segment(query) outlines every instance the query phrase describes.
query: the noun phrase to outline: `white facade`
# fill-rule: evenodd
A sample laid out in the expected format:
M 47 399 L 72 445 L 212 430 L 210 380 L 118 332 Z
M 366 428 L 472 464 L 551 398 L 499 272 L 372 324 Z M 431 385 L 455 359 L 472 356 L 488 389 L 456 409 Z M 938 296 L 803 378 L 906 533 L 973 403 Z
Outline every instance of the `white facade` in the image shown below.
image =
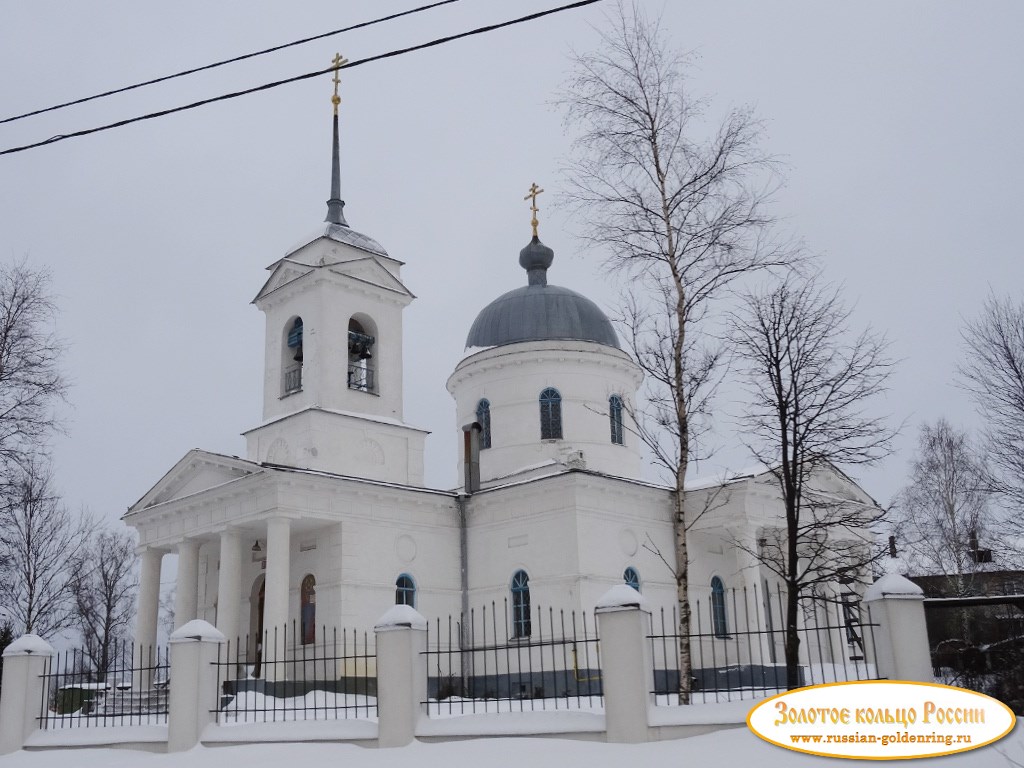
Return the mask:
M 632 358 L 618 347 L 606 317 L 582 296 L 545 283 L 552 256 L 536 237 L 521 257 L 530 285 L 505 295 L 525 300 L 543 296 L 553 321 L 582 322 L 547 337 L 544 323 L 532 317 L 524 336 L 469 353 L 447 380 L 458 432 L 480 420 L 479 485 L 444 491 L 423 487 L 424 431 L 403 423 L 402 314 L 414 297 L 401 281 L 400 264 L 371 239 L 334 222 L 269 267 L 271 275 L 252 303 L 264 313 L 266 325 L 263 420 L 246 434 L 247 459 L 194 450 L 181 459 L 124 517 L 137 530 L 143 563 L 136 642 L 145 646 L 155 643 L 160 564 L 163 554 L 178 554 L 176 627 L 198 618 L 212 623 L 233 642 L 253 642 L 264 632 L 289 631 L 289 648 L 303 642 L 306 626 L 368 629 L 398 599 L 410 601 L 430 619 L 491 605 L 507 613 L 515 574 L 528 576 L 530 606 L 591 612 L 597 600 L 632 568 L 651 607 L 670 611 L 676 602 L 675 578 L 667 564 L 673 553 L 672 498 L 668 489 L 640 481 L 642 456 L 631 415 L 642 376 Z M 689 577 L 699 599 L 715 579 L 728 588 L 763 589 L 767 576 L 745 552 L 779 521 L 778 489 L 769 475 L 731 480 L 724 489 L 692 491 L 693 510 L 714 492 L 718 509 L 693 525 Z M 833 491 L 873 504 L 854 484 L 837 475 Z M 516 309 L 498 324 L 502 334 L 516 332 Z M 478 458 L 470 439 L 469 454 L 452 458 L 462 466 Z

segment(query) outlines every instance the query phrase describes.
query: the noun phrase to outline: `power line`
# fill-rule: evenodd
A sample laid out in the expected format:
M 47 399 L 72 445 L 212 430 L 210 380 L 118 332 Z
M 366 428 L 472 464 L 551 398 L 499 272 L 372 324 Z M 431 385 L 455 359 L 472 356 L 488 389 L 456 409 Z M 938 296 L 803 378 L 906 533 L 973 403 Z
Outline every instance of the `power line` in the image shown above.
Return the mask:
M 122 120 L 112 123 L 67 134 L 57 135 L 45 140 L 0 151 L 0 156 L 17 153 L 73 138 L 100 132 L 139 122 L 193 109 L 213 103 L 228 100 L 334 72 L 333 66 L 242 90 L 155 112 Z M 460 39 L 489 32 L 564 11 L 590 5 L 601 0 L 580 0 L 569 4 L 464 32 L 440 38 L 424 43 L 353 61 L 339 68 L 345 69 L 441 45 Z
M 427 5 L 324 33 L 219 61 L 213 63 L 92 95 L 10 117 L 0 119 L 0 125 L 46 113 L 98 99 L 223 66 L 340 34 L 346 32 L 371 26 L 405 16 L 414 14 L 459 1 L 460 0 L 442 0 Z

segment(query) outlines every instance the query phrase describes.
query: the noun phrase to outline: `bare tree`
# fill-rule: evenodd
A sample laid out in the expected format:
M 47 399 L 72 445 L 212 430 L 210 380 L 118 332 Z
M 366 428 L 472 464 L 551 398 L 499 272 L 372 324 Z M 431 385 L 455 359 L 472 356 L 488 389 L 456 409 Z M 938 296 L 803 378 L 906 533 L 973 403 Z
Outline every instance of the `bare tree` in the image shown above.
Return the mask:
M 12 471 L 9 467 L 26 465 L 46 444 L 53 431 L 61 427 L 54 411 L 56 401 L 63 398 L 67 387 L 59 366 L 64 345 L 53 330 L 56 308 L 52 298 L 49 271 L 44 268 L 34 268 L 23 260 L 12 264 L 0 265 L 0 465 L 7 468 L 0 481 L 6 482 Z
M 947 575 L 948 593 L 954 597 L 973 594 L 975 573 L 980 559 L 978 541 L 984 536 L 993 514 L 990 504 L 992 487 L 987 473 L 980 460 L 980 454 L 966 435 L 941 418 L 933 425 L 922 425 L 908 483 L 896 497 L 896 510 L 898 537 L 912 569 L 923 575 Z
M 71 584 L 74 595 L 75 622 L 82 635 L 85 655 L 91 663 L 92 671 L 103 680 L 114 661 L 114 650 L 118 643 L 125 640 L 132 620 L 137 585 L 135 545 L 134 538 L 126 528 L 100 530 L 93 534 L 85 548 L 79 568 Z
M 89 522 L 83 518 L 76 520 L 62 503 L 52 486 L 49 468 L 41 459 L 35 459 L 16 469 L 15 478 L 4 487 L 0 500 L 0 559 L 4 564 L 0 577 L 0 608 L 14 624 L 18 633 L 34 633 L 48 638 L 74 625 L 72 581 L 76 570 L 80 568 L 84 543 L 88 537 Z
M 985 447 L 996 476 L 996 489 L 1018 510 L 1024 509 L 1024 301 L 1018 303 L 990 295 L 986 301 L 980 316 L 966 327 L 963 334 L 966 345 L 966 362 L 959 367 L 960 376 L 972 393 L 984 422 Z
M 889 453 L 894 431 L 884 417 L 870 415 L 869 401 L 883 393 L 893 364 L 887 357 L 885 339 L 868 331 L 852 335 L 849 329 L 850 314 L 833 288 L 820 287 L 816 279 L 792 274 L 779 284 L 747 296 L 745 310 L 733 315 L 731 334 L 750 398 L 744 418 L 750 450 L 777 476 L 784 505 L 784 526 L 767 528 L 754 556 L 783 582 L 786 597 L 785 648 L 788 687 L 799 686 L 799 651 L 798 616 L 801 598 L 825 595 L 833 584 L 848 584 L 866 577 L 867 564 L 879 556 L 869 530 L 884 514 L 875 504 L 839 495 L 820 484 L 822 474 L 844 467 L 873 464 Z
M 633 287 L 624 295 L 624 324 L 635 358 L 646 375 L 646 408 L 634 415 L 639 434 L 674 484 L 674 566 L 679 612 L 680 702 L 689 701 L 690 675 L 687 526 L 694 522 L 685 505 L 684 480 L 708 404 L 721 372 L 722 350 L 709 332 L 700 333 L 711 308 L 740 276 L 782 262 L 782 253 L 765 237 L 771 220 L 764 209 L 773 164 L 760 149 L 761 126 L 748 110 L 732 110 L 704 137 L 705 103 L 685 90 L 685 57 L 669 50 L 656 21 L 649 21 L 636 6 L 619 5 L 597 52 L 576 56 L 574 70 L 559 101 L 566 109 L 566 124 L 577 133 L 568 172 L 568 199 L 583 221 L 585 240 L 608 251 L 607 265 Z

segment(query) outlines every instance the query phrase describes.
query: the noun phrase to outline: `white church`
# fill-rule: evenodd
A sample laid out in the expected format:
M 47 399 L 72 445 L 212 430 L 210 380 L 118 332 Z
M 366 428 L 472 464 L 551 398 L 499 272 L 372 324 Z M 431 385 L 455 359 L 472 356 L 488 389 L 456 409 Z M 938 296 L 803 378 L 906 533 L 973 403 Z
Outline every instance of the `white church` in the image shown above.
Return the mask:
M 403 311 L 415 298 L 400 275 L 403 263 L 374 239 L 353 229 L 345 219 L 340 192 L 338 117 L 335 108 L 331 196 L 325 222 L 298 247 L 275 260 L 253 302 L 265 317 L 263 412 L 261 421 L 246 433 L 246 459 L 192 449 L 125 514 L 124 521 L 137 531 L 142 566 L 135 643 L 147 647 L 156 643 L 162 557 L 177 554 L 176 628 L 195 618 L 207 620 L 233 641 L 288 625 L 293 653 L 324 626 L 368 629 L 395 602 L 411 605 L 428 618 L 452 615 L 493 603 L 506 608 L 513 638 L 531 636 L 531 610 L 538 606 L 589 612 L 609 587 L 626 582 L 637 588 L 654 609 L 675 605 L 675 576 L 655 552 L 674 553 L 670 490 L 642 479 L 642 451 L 629 417 L 643 376 L 599 306 L 577 292 L 548 283 L 559 274 L 553 253 L 538 237 L 533 187 L 533 237 L 518 254 L 524 281 L 482 308 L 467 334 L 467 354 L 448 378 L 465 482 L 459 489 L 437 489 L 424 486 L 424 431 L 406 423 L 403 412 Z M 730 589 L 763 589 L 773 577 L 747 553 L 781 522 L 778 484 L 768 472 L 731 478 L 720 508 L 698 520 L 690 532 L 689 578 L 695 595 L 714 600 Z M 855 483 L 837 473 L 821 480 L 829 491 L 859 503 L 875 504 Z M 720 485 L 692 489 L 695 509 Z M 732 621 L 722 610 L 715 621 Z

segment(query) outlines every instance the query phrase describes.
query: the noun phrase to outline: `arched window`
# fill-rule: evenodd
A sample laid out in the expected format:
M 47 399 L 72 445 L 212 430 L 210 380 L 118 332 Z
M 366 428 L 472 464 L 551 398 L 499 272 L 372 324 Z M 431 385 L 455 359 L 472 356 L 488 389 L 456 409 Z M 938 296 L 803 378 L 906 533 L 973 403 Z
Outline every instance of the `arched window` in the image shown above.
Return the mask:
M 311 574 L 304 577 L 301 583 L 300 597 L 301 641 L 303 645 L 313 644 L 315 640 L 316 607 L 315 584 L 315 577 Z
M 407 605 L 411 607 L 415 607 L 416 588 L 413 580 L 410 575 L 403 573 L 396 579 L 396 584 L 395 605 Z
M 547 388 L 541 392 L 539 400 L 540 408 L 541 439 L 562 439 L 561 396 L 555 388 Z
M 349 320 L 348 331 L 348 361 L 347 382 L 348 388 L 369 392 L 377 392 L 372 350 L 376 341 L 374 334 L 376 332 L 369 318 L 358 319 L 354 317 Z
M 622 419 L 623 401 L 618 395 L 612 395 L 609 399 L 609 411 L 611 438 L 612 444 L 623 445 L 623 423 Z
M 486 449 L 491 447 L 491 433 L 490 404 L 487 399 L 481 399 L 478 403 L 476 410 L 476 421 L 481 425 L 480 446 L 481 450 Z
M 711 579 L 711 616 L 713 633 L 715 637 L 723 638 L 728 636 L 727 617 L 725 599 L 725 593 L 724 582 L 716 576 Z
M 631 566 L 625 569 L 623 573 L 623 579 L 625 584 L 640 592 L 640 579 L 638 571 Z
M 283 379 L 283 395 L 288 395 L 302 390 L 303 342 L 303 322 L 301 317 L 296 317 L 286 329 L 287 333 L 283 353 L 282 363 Z
M 528 638 L 531 634 L 531 616 L 529 579 L 528 574 L 523 570 L 517 570 L 513 577 L 511 585 L 513 620 L 513 638 Z

